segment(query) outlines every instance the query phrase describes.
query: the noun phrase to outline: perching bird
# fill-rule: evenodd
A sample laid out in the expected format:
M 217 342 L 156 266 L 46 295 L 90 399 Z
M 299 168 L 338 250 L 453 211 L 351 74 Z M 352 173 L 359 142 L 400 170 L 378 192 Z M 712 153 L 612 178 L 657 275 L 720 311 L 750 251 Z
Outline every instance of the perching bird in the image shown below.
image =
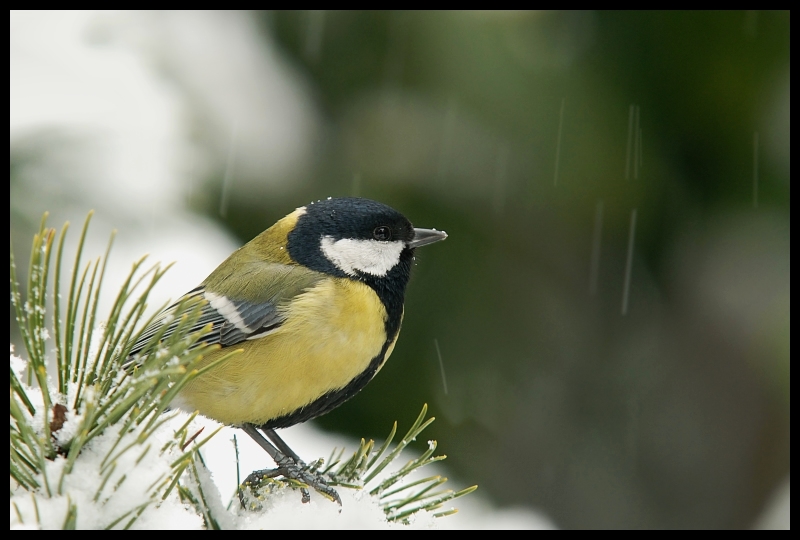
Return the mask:
M 394 349 L 403 317 L 404 296 L 416 248 L 447 238 L 443 231 L 414 228 L 406 217 L 384 204 L 361 198 L 329 198 L 298 208 L 232 254 L 199 285 L 184 297 L 201 297 L 205 302 L 196 329 L 212 323 L 212 331 L 202 341 L 222 346 L 204 357 L 202 367 L 234 349 L 242 350 L 188 383 L 173 402 L 176 406 L 243 429 L 266 450 L 278 465 L 278 469 L 253 472 L 245 483 L 258 477 L 279 475 L 299 480 L 341 504 L 338 494 L 318 475 L 303 470 L 304 463 L 273 431 L 321 416 L 353 397 L 376 375 Z M 131 358 L 140 353 L 152 336 L 177 319 L 179 302 L 166 310 L 131 349 Z M 303 501 L 310 499 L 304 489 Z

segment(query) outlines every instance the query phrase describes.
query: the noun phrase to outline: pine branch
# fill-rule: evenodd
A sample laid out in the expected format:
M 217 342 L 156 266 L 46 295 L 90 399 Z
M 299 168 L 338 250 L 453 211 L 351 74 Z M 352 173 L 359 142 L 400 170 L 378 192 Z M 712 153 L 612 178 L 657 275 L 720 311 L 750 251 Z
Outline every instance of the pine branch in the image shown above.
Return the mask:
M 33 504 L 23 509 L 25 499 L 14 498 L 14 509 L 20 525 L 32 521 L 41 526 L 37 498 L 67 498 L 62 528 L 75 528 L 83 512 L 90 511 L 71 499 L 69 485 L 82 482 L 76 471 L 79 464 L 97 459 L 97 486 L 92 502 L 101 507 L 113 507 L 118 515 L 107 515 L 101 527 L 132 526 L 145 510 L 167 498 L 183 477 L 192 482 L 199 449 L 214 433 L 186 448 L 190 421 L 172 432 L 166 443 L 156 441 L 164 436 L 165 424 L 175 416 L 163 414 L 181 387 L 203 372 L 198 365 L 210 348 L 199 341 L 210 328 L 190 332 L 200 315 L 201 302 L 187 303 L 175 332 L 167 340 L 155 335 L 131 368 L 126 368 L 131 345 L 141 335 L 148 296 L 166 270 L 157 264 L 143 271 L 144 258 L 135 263 L 115 299 L 104 325 L 97 329 L 99 301 L 113 239 L 113 232 L 104 256 L 83 264 L 81 260 L 92 213 L 88 214 L 76 250 L 68 292 L 62 300 L 61 280 L 63 253 L 69 224 L 64 226 L 58 239 L 53 286 L 49 282 L 56 230 L 46 227 L 47 213 L 43 218 L 38 233 L 34 236 L 24 295 L 16 271 L 13 244 L 10 251 L 11 301 L 27 358 L 13 360 L 10 375 L 10 471 L 13 493 L 29 492 Z M 132 498 L 130 509 L 119 511 L 122 489 L 155 446 L 161 448 L 159 455 L 171 458 L 141 499 Z M 55 365 L 55 382 L 48 377 L 48 359 Z M 47 344 L 55 335 L 53 355 L 48 358 Z M 197 511 L 211 522 L 206 506 Z
M 397 461 L 405 449 L 433 422 L 434 418 L 425 419 L 427 412 L 427 404 L 425 404 L 415 422 L 390 452 L 386 453 L 395 437 L 397 426 L 395 422 L 387 438 L 376 451 L 374 440 L 366 441 L 362 439 L 359 447 L 348 460 L 341 462 L 342 450 L 337 455 L 335 450 L 331 455 L 330 464 L 324 467 L 321 459 L 308 465 L 309 470 L 320 473 L 327 477 L 330 485 L 350 489 L 365 490 L 372 496 L 377 498 L 388 520 L 407 523 L 414 514 L 421 511 L 433 512 L 445 503 L 473 492 L 478 486 L 473 486 L 457 491 L 449 490 L 432 491 L 447 482 L 446 478 L 437 475 L 415 480 L 411 479 L 412 474 L 433 463 L 444 460 L 447 456 L 432 456 L 436 448 L 436 441 L 429 441 L 428 449 L 391 474 L 381 474 Z M 276 490 L 288 487 L 309 487 L 297 482 L 271 478 L 265 478 L 260 485 L 252 486 L 256 499 L 266 499 Z M 449 516 L 458 510 L 451 509 L 446 511 L 435 513 L 435 517 Z

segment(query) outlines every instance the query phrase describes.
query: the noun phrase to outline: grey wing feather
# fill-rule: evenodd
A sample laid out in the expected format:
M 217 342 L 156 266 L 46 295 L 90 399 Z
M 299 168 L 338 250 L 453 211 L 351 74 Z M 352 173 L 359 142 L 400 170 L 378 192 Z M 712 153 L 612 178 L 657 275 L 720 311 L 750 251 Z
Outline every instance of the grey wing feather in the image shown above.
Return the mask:
M 275 303 L 269 302 L 255 304 L 244 300 L 231 300 L 230 302 L 235 308 L 236 314 L 241 318 L 241 326 L 224 319 L 219 329 L 219 342 L 223 347 L 234 345 L 248 339 L 253 339 L 264 336 L 283 322 L 283 318 L 279 315 Z
M 218 343 L 224 347 L 235 345 L 246 340 L 265 336 L 280 325 L 284 319 L 278 312 L 276 304 L 272 302 L 252 303 L 245 301 L 236 301 L 225 299 L 225 309 L 221 311 L 208 302 L 202 307 L 200 316 L 190 329 L 188 333 L 194 333 L 211 324 L 211 331 L 200 339 L 199 343 L 213 344 Z M 180 305 L 188 298 L 195 297 L 204 298 L 204 287 L 198 287 L 189 293 L 179 302 L 166 309 L 163 314 L 146 329 L 131 349 L 129 361 L 124 364 L 125 368 L 135 362 L 133 357 L 141 352 L 152 338 L 167 325 L 160 340 L 168 339 L 177 329 L 181 316 L 186 310 L 178 311 Z M 232 314 L 238 316 L 237 323 L 232 322 Z
M 144 331 L 133 346 L 129 354 L 129 360 L 122 366 L 127 367 L 132 364 L 136 355 L 142 352 L 156 334 L 163 331 L 160 340 L 168 339 L 177 329 L 182 314 L 189 311 L 186 300 L 193 298 L 203 298 L 203 290 L 201 286 L 188 293 L 179 301 L 165 309 Z M 224 319 L 214 310 L 207 310 L 207 303 L 202 309 L 200 316 L 186 333 L 193 333 L 200 330 L 210 323 L 215 326 Z M 200 341 L 205 342 L 214 342 L 211 338 L 212 332 L 208 336 L 204 336 Z M 182 305 L 187 307 L 180 309 Z M 164 330 L 165 324 L 167 328 Z
M 189 292 L 177 303 L 166 309 L 163 314 L 146 329 L 131 350 L 126 367 L 136 362 L 134 356 L 142 352 L 155 335 L 163 331 L 162 341 L 173 334 L 179 325 L 182 314 L 191 309 L 194 303 L 185 301 L 194 298 L 205 300 L 200 316 L 192 327 L 191 332 L 199 331 L 209 324 L 213 325 L 211 331 L 200 339 L 200 343 L 219 344 L 223 347 L 233 346 L 244 341 L 264 337 L 284 323 L 284 317 L 279 308 L 280 304 L 303 292 L 323 278 L 322 274 L 293 266 L 274 264 L 265 272 L 263 262 L 258 262 L 257 270 L 248 274 L 249 285 L 256 289 L 258 301 L 248 301 L 229 297 L 224 289 L 217 294 L 211 293 L 202 285 Z

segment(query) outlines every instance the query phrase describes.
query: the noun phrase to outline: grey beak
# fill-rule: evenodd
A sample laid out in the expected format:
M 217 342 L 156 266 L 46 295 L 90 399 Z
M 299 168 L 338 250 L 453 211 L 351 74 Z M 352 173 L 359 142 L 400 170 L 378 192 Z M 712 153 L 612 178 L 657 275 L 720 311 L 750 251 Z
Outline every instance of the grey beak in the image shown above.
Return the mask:
M 414 230 L 415 234 L 414 239 L 408 243 L 408 247 L 415 248 L 427 245 L 446 239 L 448 235 L 444 232 L 430 229 L 415 228 Z

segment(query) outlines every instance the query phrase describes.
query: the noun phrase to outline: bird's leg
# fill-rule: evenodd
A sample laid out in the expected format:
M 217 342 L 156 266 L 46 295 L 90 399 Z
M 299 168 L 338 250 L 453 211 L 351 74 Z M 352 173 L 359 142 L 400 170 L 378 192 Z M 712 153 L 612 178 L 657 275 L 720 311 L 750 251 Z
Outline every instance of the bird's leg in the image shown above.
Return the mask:
M 301 459 L 277 434 L 273 429 L 266 429 L 262 428 L 261 430 L 272 442 L 277 448 L 287 456 L 293 459 L 296 463 L 305 465 Z
M 278 466 L 278 468 L 255 471 L 246 478 L 244 484 L 253 484 L 264 478 L 273 478 L 279 476 L 299 481 L 313 488 L 323 495 L 341 505 L 341 500 L 337 492 L 327 484 L 321 475 L 304 470 L 305 464 L 272 429 L 261 429 L 273 443 L 268 442 L 253 424 L 245 424 L 240 427 L 257 442 L 272 458 Z M 301 488 L 302 503 L 310 502 L 310 494 L 306 488 Z M 243 490 L 240 489 L 239 495 L 241 504 L 246 508 Z

